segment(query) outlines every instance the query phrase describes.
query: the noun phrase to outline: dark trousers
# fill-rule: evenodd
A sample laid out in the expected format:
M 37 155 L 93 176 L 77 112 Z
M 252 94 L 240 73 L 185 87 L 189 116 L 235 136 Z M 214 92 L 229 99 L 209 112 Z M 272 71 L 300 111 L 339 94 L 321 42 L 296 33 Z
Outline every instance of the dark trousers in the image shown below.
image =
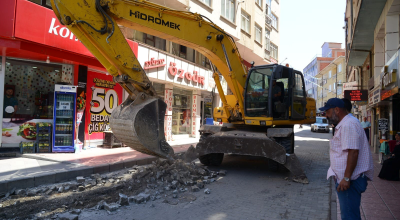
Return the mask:
M 365 133 L 368 141 L 369 143 L 369 129 L 365 129 Z

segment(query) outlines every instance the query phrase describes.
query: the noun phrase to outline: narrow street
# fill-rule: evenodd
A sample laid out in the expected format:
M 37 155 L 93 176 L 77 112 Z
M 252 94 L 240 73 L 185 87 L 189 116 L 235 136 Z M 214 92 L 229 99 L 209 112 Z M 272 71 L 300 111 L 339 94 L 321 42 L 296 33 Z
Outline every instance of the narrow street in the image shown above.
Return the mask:
M 163 199 L 151 201 L 146 204 L 135 204 L 128 206 L 120 207 L 117 211 L 110 214 L 103 210 L 86 209 L 80 214 L 79 219 L 133 219 L 137 220 L 146 219 L 201 219 L 214 220 L 237 219 L 330 219 L 330 182 L 326 180 L 326 172 L 329 166 L 329 148 L 328 139 L 333 133 L 312 133 L 309 126 L 304 126 L 300 130 L 296 124 L 295 150 L 308 176 L 310 183 L 305 185 L 284 180 L 291 173 L 287 172 L 276 173 L 268 171 L 267 161 L 261 158 L 242 156 L 229 155 L 225 157 L 223 163 L 218 169 L 227 170 L 227 175 L 219 178 L 217 182 L 206 186 L 211 190 L 211 194 L 205 194 L 201 191 L 193 194 L 198 198 L 191 202 L 181 202 L 176 205 L 163 203 Z

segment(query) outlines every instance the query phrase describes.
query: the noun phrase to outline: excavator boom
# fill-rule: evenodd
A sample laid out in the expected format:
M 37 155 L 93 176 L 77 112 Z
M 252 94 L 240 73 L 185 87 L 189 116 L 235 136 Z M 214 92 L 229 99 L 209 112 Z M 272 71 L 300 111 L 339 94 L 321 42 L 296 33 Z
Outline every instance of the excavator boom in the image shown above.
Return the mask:
M 247 74 L 242 64 L 241 58 L 233 39 L 220 28 L 199 14 L 188 12 L 177 11 L 142 0 L 94 0 L 90 1 L 84 0 L 51 0 L 52 7 L 59 21 L 68 27 L 76 36 L 102 64 L 113 77 L 129 94 L 129 98 L 112 113 L 110 123 L 111 129 L 120 140 L 132 148 L 147 154 L 163 157 L 167 157 L 174 152 L 165 140 L 163 129 L 166 106 L 159 98 L 145 72 L 126 41 L 124 36 L 118 26 L 120 25 L 160 37 L 173 42 L 195 49 L 210 59 L 224 77 L 237 99 L 240 106 L 241 115 L 244 115 L 242 98 Z M 224 104 L 227 114 L 233 108 Z

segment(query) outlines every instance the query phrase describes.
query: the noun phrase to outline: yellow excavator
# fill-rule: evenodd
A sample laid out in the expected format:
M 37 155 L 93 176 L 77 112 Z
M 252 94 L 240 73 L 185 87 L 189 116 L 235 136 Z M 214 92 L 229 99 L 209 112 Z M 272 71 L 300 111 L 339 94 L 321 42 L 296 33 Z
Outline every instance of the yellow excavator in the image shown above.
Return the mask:
M 140 63 L 130 48 L 118 26 L 119 25 L 153 35 L 196 50 L 209 59 L 214 73 L 213 75 L 223 106 L 215 109 L 213 115 L 214 121 L 224 122 L 224 126 L 212 125 L 203 125 L 200 130 L 201 137 L 195 149 L 201 162 L 206 165 L 220 165 L 225 153 L 257 156 L 269 158 L 269 168 L 276 169 L 281 165 L 292 172 L 294 181 L 308 183 L 308 180 L 294 151 L 294 124 L 309 124 L 315 122 L 316 110 L 315 100 L 306 96 L 304 80 L 302 73 L 286 66 L 276 65 L 254 66 L 247 72 L 233 38 L 209 19 L 199 14 L 185 11 L 179 11 L 155 4 L 145 0 L 50 0 L 53 10 L 60 22 L 68 27 L 101 63 L 114 78 L 129 94 L 129 98 L 113 111 L 110 120 L 110 127 L 117 138 L 130 147 L 141 152 L 163 158 L 171 158 L 174 152 L 164 137 L 164 120 L 166 105 L 157 94 Z M 232 94 L 225 96 L 220 80 L 220 76 L 224 77 Z

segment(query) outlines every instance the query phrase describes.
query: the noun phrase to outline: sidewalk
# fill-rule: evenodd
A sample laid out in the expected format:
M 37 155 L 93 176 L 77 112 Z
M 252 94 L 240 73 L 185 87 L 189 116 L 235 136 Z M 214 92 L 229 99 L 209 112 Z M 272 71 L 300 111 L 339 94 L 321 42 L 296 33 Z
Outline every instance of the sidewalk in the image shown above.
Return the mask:
M 374 168 L 374 178 L 372 182 L 368 182 L 368 184 L 366 192 L 362 194 L 361 205 L 361 216 L 363 220 L 379 220 L 400 219 L 400 181 L 391 181 L 383 180 L 377 177 L 382 167 L 379 163 L 378 154 L 373 154 Z M 340 207 L 338 200 L 337 198 L 337 219 L 341 220 L 340 213 Z
M 95 173 L 102 173 L 115 171 L 136 165 L 146 165 L 157 159 L 156 157 L 144 154 L 127 147 L 110 149 L 104 148 L 92 148 L 85 150 L 78 154 L 70 153 L 22 154 L 18 157 L 6 158 L 0 158 L 0 196 L 5 194 L 15 187 L 16 189 L 20 189 L 41 185 L 65 181 L 73 179 L 77 176 L 88 176 Z M 182 140 L 168 142 L 176 153 L 184 152 L 192 145 L 196 145 L 198 140 L 193 138 L 193 140 Z

